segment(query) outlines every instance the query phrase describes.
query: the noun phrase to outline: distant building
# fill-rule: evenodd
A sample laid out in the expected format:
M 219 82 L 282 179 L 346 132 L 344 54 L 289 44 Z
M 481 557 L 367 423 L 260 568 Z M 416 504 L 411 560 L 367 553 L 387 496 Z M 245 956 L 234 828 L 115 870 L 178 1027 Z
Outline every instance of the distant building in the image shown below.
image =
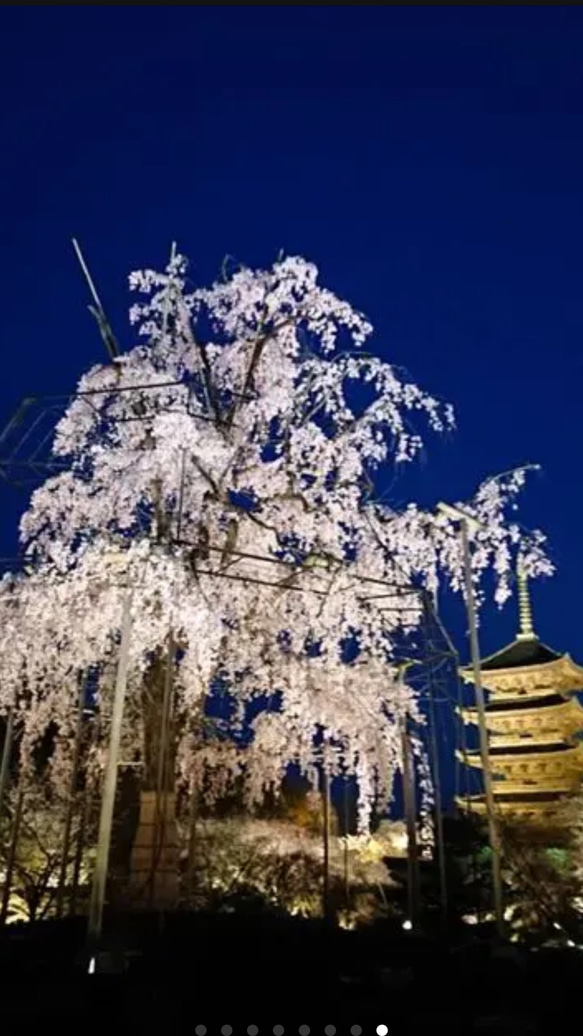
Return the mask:
M 489 692 L 486 713 L 494 799 L 500 819 L 512 823 L 554 827 L 559 811 L 565 800 L 579 789 L 583 770 L 583 745 L 579 739 L 583 726 L 583 708 L 574 693 L 583 688 L 583 669 L 566 654 L 561 654 L 541 643 L 534 631 L 525 575 L 518 573 L 520 630 L 514 642 L 481 662 L 482 681 L 485 691 Z M 473 813 L 486 814 L 484 794 L 457 799 L 459 807 Z M 479 750 L 457 755 L 467 765 L 481 769 L 482 764 Z M 464 724 L 477 725 L 477 709 L 462 707 L 459 711 Z M 459 674 L 466 683 L 473 683 L 472 667 L 462 667 Z

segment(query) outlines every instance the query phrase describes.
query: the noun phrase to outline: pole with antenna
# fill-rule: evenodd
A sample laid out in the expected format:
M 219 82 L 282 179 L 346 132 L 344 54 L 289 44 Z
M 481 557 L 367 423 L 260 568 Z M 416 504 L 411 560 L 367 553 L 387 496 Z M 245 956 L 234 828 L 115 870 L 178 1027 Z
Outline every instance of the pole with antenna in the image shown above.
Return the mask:
M 116 339 L 106 315 L 105 311 L 77 240 L 73 237 L 72 245 L 94 303 L 89 309 L 97 323 L 103 343 L 112 361 L 121 354 Z

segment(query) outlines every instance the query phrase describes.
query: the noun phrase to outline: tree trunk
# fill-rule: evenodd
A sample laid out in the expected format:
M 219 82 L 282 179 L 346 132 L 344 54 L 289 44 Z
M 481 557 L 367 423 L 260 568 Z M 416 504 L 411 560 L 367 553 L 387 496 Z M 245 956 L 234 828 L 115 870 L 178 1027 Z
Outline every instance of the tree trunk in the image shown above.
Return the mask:
M 176 819 L 175 792 L 175 730 L 172 718 L 172 677 L 174 662 L 174 652 L 171 646 L 169 653 L 159 653 L 144 681 L 142 703 L 144 734 L 144 770 L 139 819 L 130 859 L 130 881 L 132 898 L 136 906 L 153 909 L 170 909 L 177 905 L 179 854 Z

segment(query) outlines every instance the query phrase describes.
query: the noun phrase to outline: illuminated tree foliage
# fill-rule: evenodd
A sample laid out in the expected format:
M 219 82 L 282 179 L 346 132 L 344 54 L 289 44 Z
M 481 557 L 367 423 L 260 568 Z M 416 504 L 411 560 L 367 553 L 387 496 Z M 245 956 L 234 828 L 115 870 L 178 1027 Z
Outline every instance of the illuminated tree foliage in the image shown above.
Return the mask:
M 249 802 L 257 801 L 293 761 L 313 780 L 315 764 L 325 756 L 330 771 L 357 774 L 362 827 L 366 827 L 374 797 L 388 800 L 401 755 L 397 720 L 404 712 L 419 716 L 413 692 L 400 682 L 392 661 L 396 641 L 422 621 L 421 599 L 411 586 L 433 592 L 439 583 L 460 591 L 462 571 L 458 536 L 449 519 L 410 505 L 400 512 L 375 501 L 374 481 L 380 468 L 413 462 L 423 444 L 414 417 L 438 433 L 453 426 L 453 413 L 366 347 L 373 329 L 364 316 L 319 284 L 316 267 L 299 257 L 283 258 L 267 270 L 238 269 L 207 289 L 190 286 L 185 259 L 175 256 L 164 273 L 132 273 L 129 286 L 140 295 L 130 317 L 142 341 L 112 363 L 88 371 L 57 429 L 53 452 L 63 468 L 36 491 L 20 526 L 27 573 L 4 578 L 0 599 L 0 705 L 5 712 L 14 702 L 22 726 L 22 765 L 50 725 L 55 733 L 56 773 L 66 780 L 79 672 L 99 671 L 98 702 L 106 730 L 119 644 L 124 578 L 133 586 L 131 655 L 123 757 L 143 763 L 145 787 L 155 786 L 163 684 L 169 666 L 173 677 L 170 785 L 176 776 L 201 788 L 244 772 Z M 513 553 L 520 544 L 531 576 L 551 571 L 540 534 L 526 536 L 505 516 L 525 478 L 523 470 L 485 483 L 464 506 L 484 524 L 472 543 L 476 590 L 484 573 L 494 569 L 499 602 L 508 597 Z M 233 703 L 231 731 L 247 728 L 246 749 L 200 740 L 200 719 L 218 679 Z

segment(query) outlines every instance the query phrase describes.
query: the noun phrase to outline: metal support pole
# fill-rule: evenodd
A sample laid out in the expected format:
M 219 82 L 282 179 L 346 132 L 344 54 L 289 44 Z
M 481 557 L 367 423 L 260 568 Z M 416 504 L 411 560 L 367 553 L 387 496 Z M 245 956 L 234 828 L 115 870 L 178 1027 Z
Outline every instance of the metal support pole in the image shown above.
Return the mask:
M 468 532 L 468 520 L 462 516 L 460 523 L 463 556 L 466 597 L 473 676 L 478 720 L 480 747 L 488 821 L 489 837 L 492 854 L 492 872 L 494 908 L 498 933 L 500 937 L 504 937 L 504 924 L 501 871 L 501 844 L 495 810 L 486 720 L 484 693 L 482 685 L 479 646 L 477 630 L 476 614 Z
M 413 928 L 417 925 L 419 917 L 419 881 L 418 858 L 416 823 L 416 811 L 414 769 L 406 713 L 402 721 L 403 784 L 404 801 L 407 835 L 408 918 Z
M 108 755 L 105 773 L 101 806 L 97 852 L 93 881 L 89 915 L 88 938 L 91 950 L 96 949 L 101 933 L 111 838 L 117 779 L 117 773 L 123 714 L 126 689 L 131 633 L 131 590 L 126 587 L 124 593 L 121 642 L 111 724 Z
M 85 697 L 85 675 L 83 675 L 79 694 L 70 785 L 67 799 L 63 838 L 63 844 L 57 891 L 56 910 L 56 917 L 61 918 L 63 913 L 65 893 L 70 851 L 71 831 L 78 777 Z

